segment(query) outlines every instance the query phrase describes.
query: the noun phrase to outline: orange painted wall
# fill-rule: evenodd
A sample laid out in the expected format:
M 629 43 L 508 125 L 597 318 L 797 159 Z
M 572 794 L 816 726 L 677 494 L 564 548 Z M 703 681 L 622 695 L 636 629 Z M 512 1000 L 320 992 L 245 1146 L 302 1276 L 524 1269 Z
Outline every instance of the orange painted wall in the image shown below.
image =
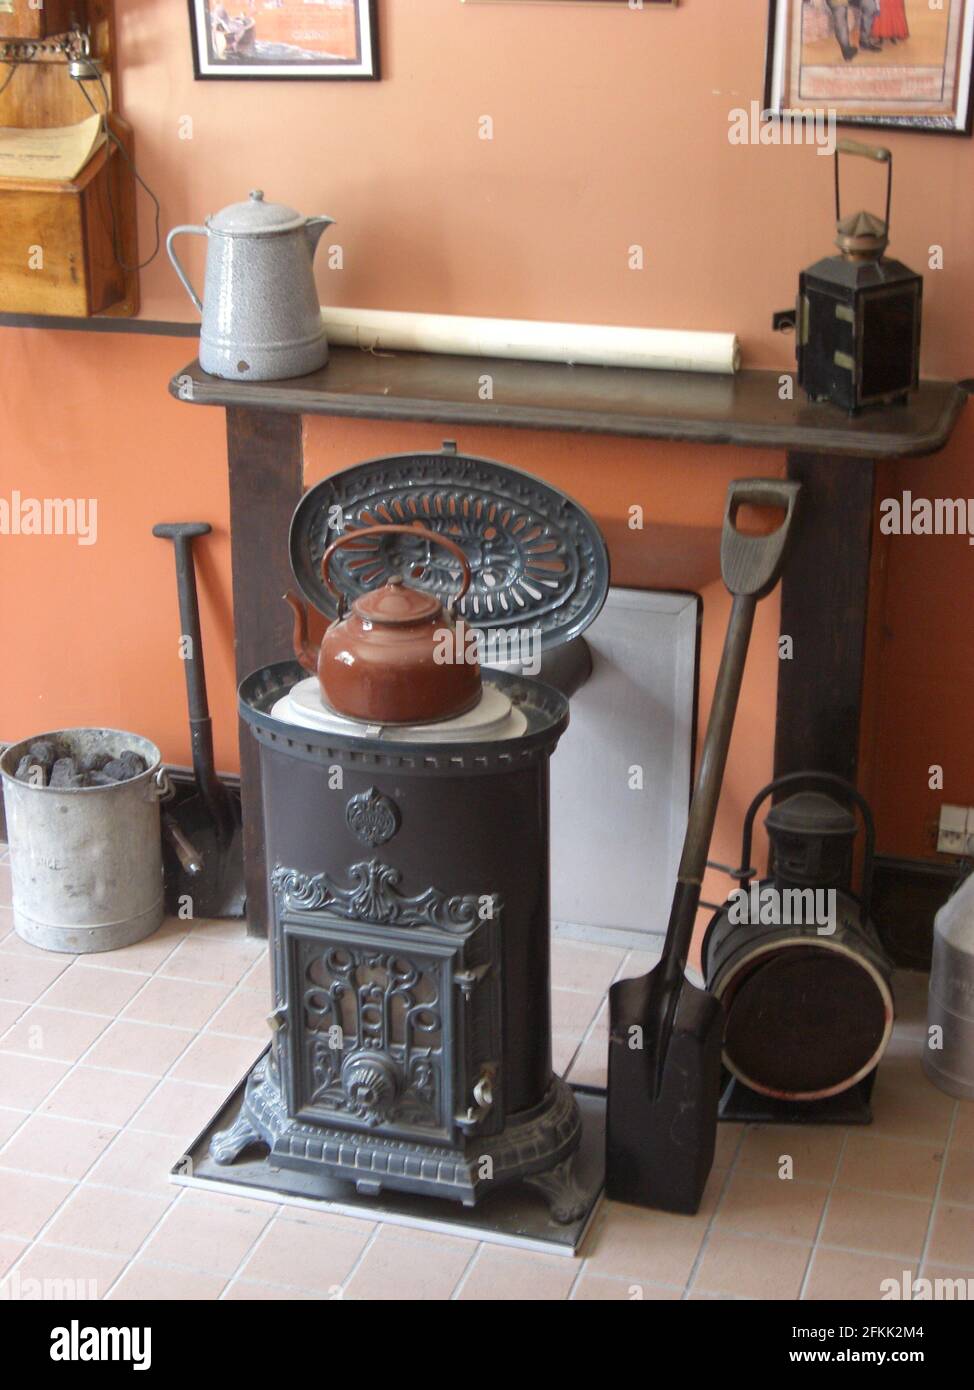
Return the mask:
M 123 111 L 136 130 L 140 168 L 163 202 L 163 227 L 195 221 L 260 185 L 270 198 L 337 219 L 326 241 L 343 247 L 344 269 L 318 268 L 321 298 L 338 304 L 738 331 L 748 365 L 790 367 L 790 343 L 770 333 L 770 312 L 793 299 L 796 271 L 830 246 L 831 163 L 808 148 L 732 147 L 727 140 L 728 110 L 762 96 L 765 5 L 757 0 L 685 0 L 677 10 L 635 12 L 607 5 L 460 4 L 458 0 L 379 0 L 383 79 L 380 83 L 194 83 L 185 5 L 117 0 Z M 187 341 L 0 329 L 0 494 L 98 497 L 99 544 L 84 549 L 66 537 L 0 538 L 0 624 L 8 660 L 0 690 L 0 739 L 68 722 L 117 722 L 155 737 L 171 760 L 187 761 L 171 551 L 148 534 L 157 519 L 208 518 L 217 532 L 201 553 L 204 624 L 219 763 L 234 766 L 235 740 L 223 414 L 172 402 L 165 383 L 192 353 Z M 481 429 L 461 432 L 459 446 L 528 468 L 576 493 L 607 528 L 618 583 L 661 583 L 657 555 L 673 556 L 671 585 L 691 570 L 705 597 L 702 695 L 711 688 L 726 605 L 719 584 L 689 558 L 703 528 L 717 528 L 727 479 L 749 472 L 781 472 L 780 455 Z M 876 646 L 874 759 L 883 846 L 918 853 L 914 761 L 945 761 L 957 770 L 956 800 L 974 799 L 961 676 L 974 672 L 974 651 L 950 623 L 925 617 L 944 589 L 966 593 L 969 547 L 894 541 L 885 548 L 887 594 L 898 616 L 895 640 Z M 974 356 L 968 304 L 974 296 L 974 149 L 970 141 L 889 134 L 897 162 L 894 253 L 921 269 L 930 243 L 943 244 L 946 269 L 927 275 L 924 368 L 927 375 L 969 375 Z M 771 765 L 777 602 L 762 608 L 714 853 L 730 858 L 742 806 Z M 308 480 L 371 455 L 440 443 L 438 427 L 314 421 L 308 424 Z M 163 255 L 142 275 L 143 318 L 190 319 L 195 314 Z M 972 495 L 970 424 L 947 454 L 921 472 L 944 495 Z M 632 502 L 643 502 L 650 528 L 629 533 L 617 519 Z M 645 270 L 627 268 L 632 244 L 645 247 Z M 152 246 L 151 218 L 142 206 L 142 255 Z M 201 279 L 201 249 L 184 242 L 192 272 Z M 906 738 L 917 752 L 912 762 L 889 752 Z M 494 120 L 494 140 L 477 138 L 483 115 Z M 946 751 L 927 760 L 925 729 Z

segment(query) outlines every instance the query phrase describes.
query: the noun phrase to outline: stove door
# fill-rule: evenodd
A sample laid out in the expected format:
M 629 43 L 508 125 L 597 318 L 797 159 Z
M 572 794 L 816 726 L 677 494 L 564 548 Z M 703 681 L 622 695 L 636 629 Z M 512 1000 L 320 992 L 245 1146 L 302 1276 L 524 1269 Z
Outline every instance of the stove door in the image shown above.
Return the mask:
M 351 922 L 327 911 L 301 912 L 290 908 L 279 916 L 286 997 L 286 1038 L 281 1039 L 289 1113 L 306 1122 L 432 1142 L 458 1143 L 468 1134 L 493 1134 L 503 1127 L 503 1108 L 500 1090 L 500 982 L 495 949 L 499 920 L 476 921 L 466 930 Z

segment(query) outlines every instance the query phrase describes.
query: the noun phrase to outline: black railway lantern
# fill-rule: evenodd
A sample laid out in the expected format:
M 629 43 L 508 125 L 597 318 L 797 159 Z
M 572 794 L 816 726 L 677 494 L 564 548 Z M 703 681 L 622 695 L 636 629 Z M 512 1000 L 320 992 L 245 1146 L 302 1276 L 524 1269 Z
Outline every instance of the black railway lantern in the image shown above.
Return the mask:
M 745 816 L 738 893 L 715 914 L 704 938 L 702 956 L 707 989 L 719 996 L 725 1008 L 724 1065 L 739 1087 L 732 1104 L 741 1106 L 740 1086 L 746 1087 L 744 1112 L 751 1118 L 772 1118 L 774 1107 L 755 1107 L 754 1101 L 776 1102 L 778 1120 L 813 1119 L 868 1120 L 868 1090 L 891 1033 L 895 1008 L 890 985 L 891 970 L 870 917 L 874 830 L 869 806 L 851 784 L 829 773 L 795 773 L 775 780 L 756 794 Z M 786 791 L 792 793 L 772 807 L 765 821 L 773 853 L 769 877 L 758 880 L 750 864 L 755 813 L 768 795 Z M 849 887 L 857 824 L 851 805 L 860 809 L 866 838 L 859 895 Z M 824 1112 L 820 1104 L 853 1091 L 863 1081 L 862 1102 Z M 730 1118 L 729 1092 L 722 1103 L 722 1115 Z
M 902 400 L 918 385 L 922 290 L 922 277 L 884 254 L 889 240 L 892 161 L 891 151 L 845 139 L 838 143 L 835 161 L 835 183 L 838 256 L 825 257 L 801 273 L 796 319 L 796 333 L 799 382 L 812 400 L 831 402 L 853 414 L 870 404 L 890 404 Z M 864 211 L 842 217 L 839 178 L 839 155 L 845 153 L 885 163 L 888 171 L 886 214 L 884 220 Z

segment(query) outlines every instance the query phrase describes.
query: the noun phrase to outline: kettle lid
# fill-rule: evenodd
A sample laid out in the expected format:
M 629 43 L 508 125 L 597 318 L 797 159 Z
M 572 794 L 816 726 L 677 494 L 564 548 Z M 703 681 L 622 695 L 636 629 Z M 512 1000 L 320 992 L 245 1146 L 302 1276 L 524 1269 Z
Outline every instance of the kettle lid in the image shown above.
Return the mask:
M 383 625 L 405 625 L 420 622 L 442 614 L 442 604 L 432 593 L 405 584 L 400 576 L 394 575 L 380 588 L 369 591 L 354 600 L 352 607 L 355 615 L 372 623 Z
M 251 190 L 248 200 L 230 205 L 206 219 L 208 227 L 213 231 L 228 235 L 248 236 L 280 233 L 296 230 L 304 226 L 307 219 L 292 208 L 282 204 L 265 202 L 263 190 Z

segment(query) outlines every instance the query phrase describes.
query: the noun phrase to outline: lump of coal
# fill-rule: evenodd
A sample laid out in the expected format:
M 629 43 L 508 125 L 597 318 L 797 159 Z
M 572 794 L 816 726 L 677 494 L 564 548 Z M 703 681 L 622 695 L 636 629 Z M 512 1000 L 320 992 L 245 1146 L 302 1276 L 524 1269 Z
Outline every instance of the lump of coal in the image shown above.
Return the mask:
M 19 761 L 15 774 L 17 780 L 39 786 L 45 786 L 47 782 L 47 769 L 28 753 Z
M 72 785 L 71 779 L 77 776 L 79 771 L 77 761 L 73 756 L 57 758 L 52 768 L 48 785 L 53 788 L 66 788 Z
M 53 740 L 38 740 L 30 745 L 29 754 L 32 761 L 43 766 L 46 773 L 50 774 L 54 764 L 59 758 L 67 755 L 69 751 L 57 742 Z
M 145 759 L 137 753 L 130 751 L 125 751 L 116 758 L 107 761 L 99 771 L 114 782 L 128 781 L 146 771 L 147 765 Z
M 18 780 L 57 789 L 71 789 L 107 786 L 130 780 L 144 773 L 148 766 L 144 757 L 133 750 L 125 750 L 115 758 L 108 752 L 96 752 L 77 757 L 65 742 L 59 739 L 36 740 L 29 748 L 29 752 L 19 761 L 15 775 Z
M 79 759 L 79 770 L 84 773 L 102 772 L 111 759 L 111 755 L 107 753 L 95 753 Z

